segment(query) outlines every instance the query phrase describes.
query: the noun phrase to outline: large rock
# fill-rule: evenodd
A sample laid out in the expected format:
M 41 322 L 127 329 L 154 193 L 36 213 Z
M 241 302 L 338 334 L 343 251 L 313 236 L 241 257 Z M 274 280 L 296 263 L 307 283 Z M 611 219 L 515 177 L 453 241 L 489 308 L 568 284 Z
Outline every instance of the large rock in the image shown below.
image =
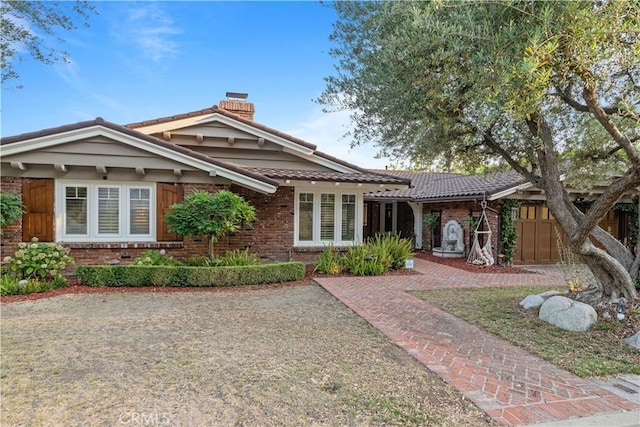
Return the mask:
M 587 304 L 572 300 L 562 296 L 553 296 L 543 303 L 540 309 L 539 316 L 540 319 L 565 330 L 579 332 L 587 331 L 597 320 L 597 314 L 594 308 Z
M 634 347 L 640 349 L 640 331 L 638 332 L 632 336 L 624 339 L 625 342 Z
M 531 309 L 540 307 L 547 299 L 553 296 L 560 294 L 561 292 L 553 290 L 538 294 L 526 296 L 519 304 L 525 309 Z

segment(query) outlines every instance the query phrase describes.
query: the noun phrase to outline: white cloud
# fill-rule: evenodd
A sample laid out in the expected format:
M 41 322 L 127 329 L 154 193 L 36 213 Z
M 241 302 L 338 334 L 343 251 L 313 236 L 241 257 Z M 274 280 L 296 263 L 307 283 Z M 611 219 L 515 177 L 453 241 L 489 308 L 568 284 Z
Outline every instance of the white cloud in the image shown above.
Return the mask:
M 346 111 L 327 113 L 318 107 L 312 110 L 308 118 L 301 122 L 296 124 L 290 129 L 285 132 L 296 137 L 317 145 L 318 150 L 342 160 L 364 168 L 377 169 L 382 169 L 391 164 L 389 159 L 378 159 L 374 157 L 379 150 L 372 144 L 358 146 L 351 148 L 351 138 L 344 136 L 350 129 L 350 113 Z
M 136 46 L 141 56 L 154 62 L 158 62 L 168 58 L 174 58 L 179 52 L 178 44 L 173 37 L 182 33 L 181 29 L 175 25 L 173 18 L 156 3 L 145 3 L 126 10 L 125 20 L 115 22 L 112 32 L 120 43 Z
M 81 79 L 79 75 L 77 63 L 70 58 L 68 58 L 67 61 L 60 61 L 54 64 L 55 70 L 59 77 L 67 83 L 73 86 L 78 86 Z

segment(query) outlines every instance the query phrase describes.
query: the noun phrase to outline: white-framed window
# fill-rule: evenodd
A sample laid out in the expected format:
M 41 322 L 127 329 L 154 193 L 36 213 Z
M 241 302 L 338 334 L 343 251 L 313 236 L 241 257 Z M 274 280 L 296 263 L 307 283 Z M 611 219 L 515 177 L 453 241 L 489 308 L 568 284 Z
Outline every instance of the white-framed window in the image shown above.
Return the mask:
M 155 185 L 129 182 L 80 181 L 70 180 L 57 180 L 56 185 L 56 241 L 63 241 L 155 241 Z
M 295 208 L 294 245 L 299 246 L 321 246 L 329 244 L 340 246 L 356 243 L 361 240 L 363 195 L 348 190 L 338 191 L 331 189 L 305 189 L 297 188 L 295 195 Z

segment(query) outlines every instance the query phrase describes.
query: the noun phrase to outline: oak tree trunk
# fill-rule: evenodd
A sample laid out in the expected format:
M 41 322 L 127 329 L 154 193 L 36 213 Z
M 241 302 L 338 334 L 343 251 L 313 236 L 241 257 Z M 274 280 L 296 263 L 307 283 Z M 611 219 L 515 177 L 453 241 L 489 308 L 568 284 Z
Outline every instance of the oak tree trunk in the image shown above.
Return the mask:
M 634 259 L 629 250 L 620 242 L 600 229 L 597 225 L 630 186 L 637 183 L 640 172 L 633 168 L 629 170 L 626 176 L 613 182 L 606 192 L 602 194 L 586 214 L 579 211 L 574 205 L 562 183 L 561 175 L 551 129 L 541 115 L 532 115 L 527 124 L 532 134 L 540 139 L 541 144 L 536 152 L 540 165 L 540 176 L 534 184 L 545 191 L 548 206 L 562 229 L 568 237 L 569 246 L 573 252 L 582 257 L 595 278 L 603 297 L 612 298 L 623 296 L 628 299 L 634 299 L 638 296 L 630 273 Z M 592 236 L 600 242 L 606 250 L 599 249 L 589 240 Z

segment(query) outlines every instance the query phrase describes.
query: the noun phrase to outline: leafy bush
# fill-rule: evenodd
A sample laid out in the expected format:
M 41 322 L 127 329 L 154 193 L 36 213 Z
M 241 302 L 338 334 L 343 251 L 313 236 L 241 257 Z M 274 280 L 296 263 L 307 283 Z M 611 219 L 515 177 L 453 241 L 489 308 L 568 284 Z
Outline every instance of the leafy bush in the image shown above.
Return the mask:
M 401 238 L 399 234 L 387 234 L 381 237 L 376 235 L 375 243 L 386 247 L 387 252 L 389 253 L 392 259 L 391 269 L 399 269 L 404 268 L 406 260 L 412 258 L 414 254 L 414 247 L 413 242 L 409 239 Z
M 76 271 L 79 281 L 90 286 L 196 286 L 200 287 L 211 286 L 220 287 L 227 286 L 275 283 L 300 280 L 304 278 L 305 270 L 304 264 L 299 262 L 264 264 L 248 266 L 218 267 L 162 266 L 127 266 L 119 265 L 97 266 L 79 266 Z
M 209 256 L 213 258 L 213 244 L 227 234 L 238 231 L 243 225 L 252 223 L 256 219 L 255 208 L 248 203 L 244 198 L 227 190 L 221 190 L 214 194 L 201 190 L 195 190 L 186 196 L 183 201 L 172 205 L 170 210 L 165 214 L 165 220 L 171 231 L 186 237 L 204 237 L 208 238 Z
M 200 257 L 191 257 L 186 261 L 186 265 L 196 267 L 214 267 L 218 265 L 219 261 L 218 259 L 213 259 L 207 256 L 202 256 Z
M 40 292 L 44 292 L 63 287 L 66 287 L 68 283 L 62 275 L 56 275 L 53 279 L 45 281 L 34 277 L 27 279 L 21 279 L 12 274 L 3 274 L 0 280 L 0 295 L 6 296 L 19 294 L 23 295 Z
M 0 278 L 0 295 L 14 295 L 18 293 L 18 285 L 19 279 L 15 276 L 8 274 L 4 273 Z
M 256 265 L 260 264 L 258 259 L 256 255 L 249 253 L 248 249 L 241 251 L 237 249 L 232 251 L 227 251 L 224 256 L 219 258 L 217 266 L 241 266 Z
M 315 266 L 313 271 L 318 272 L 324 274 L 337 274 L 341 273 L 342 269 L 341 259 L 340 256 L 334 248 L 332 244 L 324 248 L 322 252 L 318 262 Z
M 389 249 L 387 238 L 377 238 L 366 242 L 365 247 L 371 259 L 367 264 L 368 266 L 367 275 L 381 275 L 387 272 L 393 266 L 393 259 Z
M 70 250 L 58 244 L 52 243 L 38 242 L 38 239 L 34 237 L 30 243 L 22 242 L 18 244 L 18 248 L 13 257 L 8 256 L 3 259 L 9 266 L 10 270 L 16 274 L 20 279 L 27 278 L 54 278 L 59 275 L 68 263 L 74 263 L 73 259 L 69 254 Z
M 142 253 L 134 260 L 133 265 L 142 266 L 148 266 L 153 265 L 160 266 L 177 265 L 181 265 L 181 262 L 166 254 L 165 249 L 161 250 L 149 250 Z
M 364 276 L 379 275 L 383 274 L 390 268 L 391 262 L 391 257 L 383 246 L 379 245 L 373 245 L 368 243 L 364 245 L 358 245 L 349 247 L 342 258 L 342 262 L 346 270 L 356 275 Z
M 332 247 L 325 248 L 314 270 L 326 274 L 338 274 L 340 266 L 355 275 L 367 276 L 384 274 L 390 269 L 397 269 L 404 268 L 406 260 L 413 256 L 413 244 L 411 240 L 402 238 L 396 234 L 387 234 L 383 235 L 377 235 L 363 244 L 349 247 L 341 258 L 336 254 Z
M 22 215 L 24 208 L 21 198 L 19 194 L 8 193 L 0 190 L 0 236 L 2 233 L 2 229 L 6 226 L 11 224 L 18 220 Z

